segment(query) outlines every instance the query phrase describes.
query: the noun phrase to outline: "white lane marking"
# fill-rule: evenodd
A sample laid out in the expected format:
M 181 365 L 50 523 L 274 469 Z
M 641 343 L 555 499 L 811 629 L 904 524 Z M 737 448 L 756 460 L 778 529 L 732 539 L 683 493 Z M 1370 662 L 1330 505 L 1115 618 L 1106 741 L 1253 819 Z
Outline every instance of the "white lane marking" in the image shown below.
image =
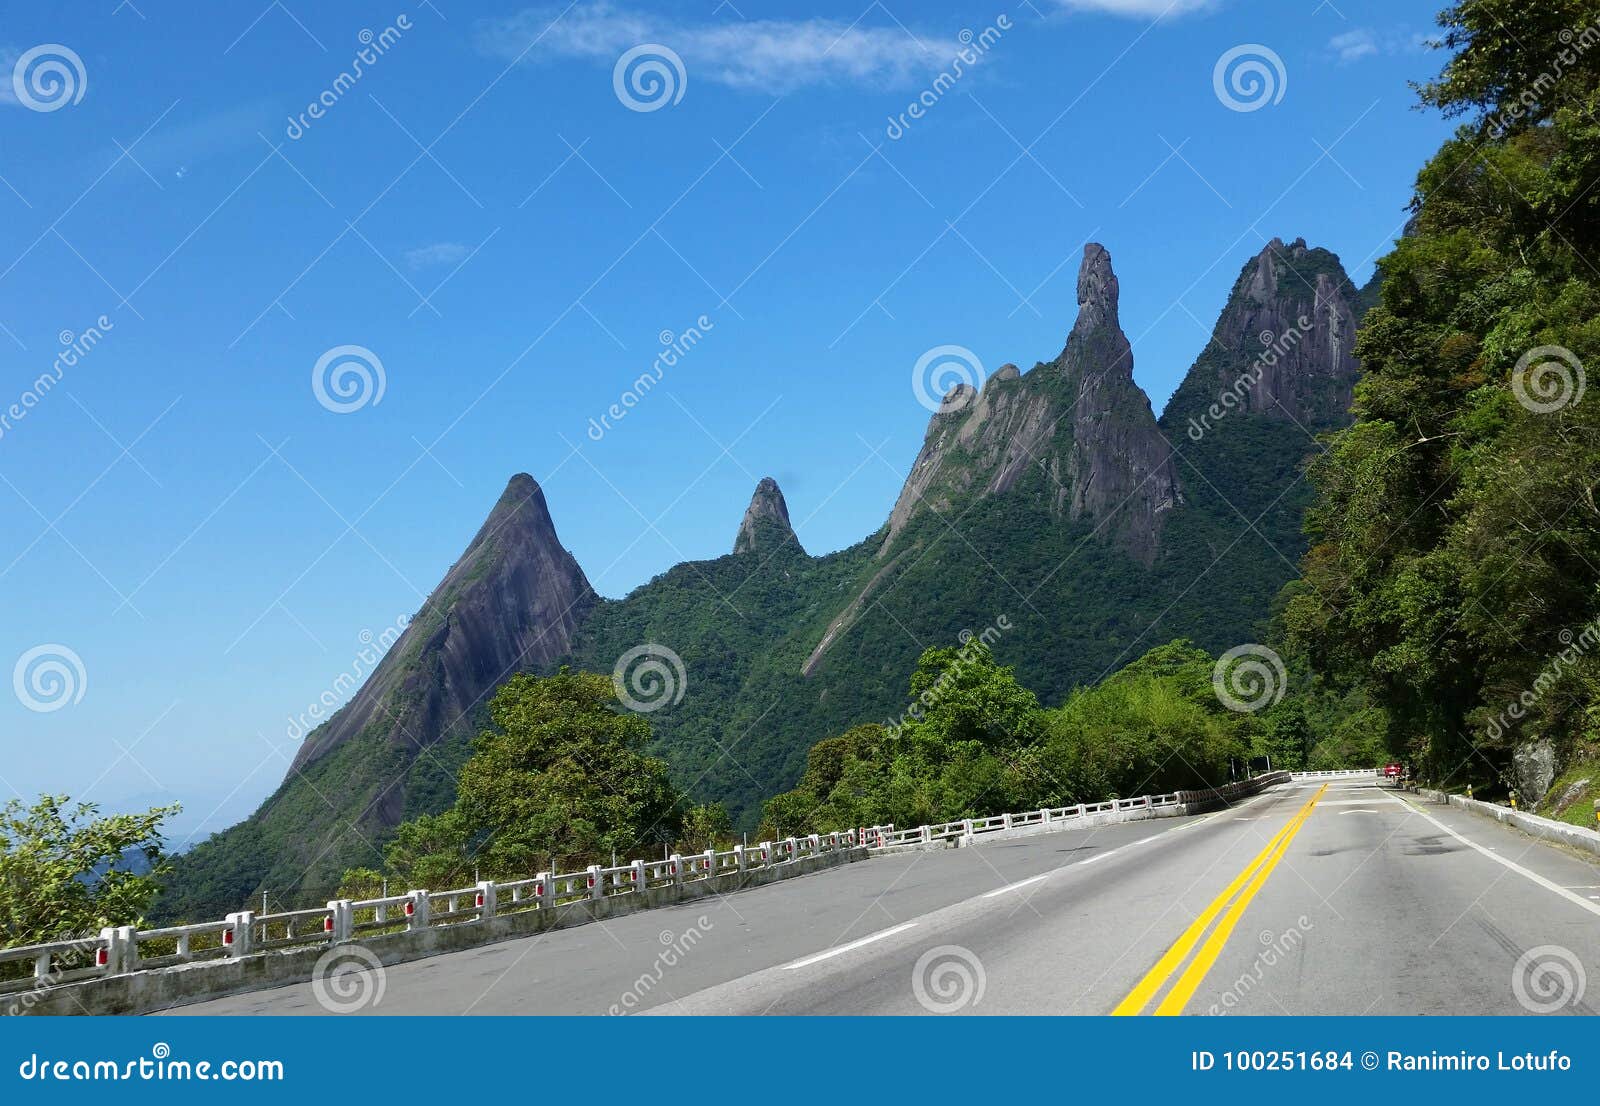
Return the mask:
M 1368 808 L 1359 808 L 1357 809 L 1346 810 L 1339 812 L 1343 815 L 1348 814 L 1376 814 L 1381 812 Z
M 1038 882 L 1048 877 L 1049 873 L 1044 873 L 985 893 L 982 897 L 991 898 L 1017 890 Z
M 912 921 L 867 936 L 844 945 L 829 949 L 821 953 L 782 966 L 786 971 L 802 968 L 854 950 L 902 932 L 914 927 L 917 923 Z
M 1600 906 L 1527 868 L 1497 854 L 1493 849 L 1470 840 L 1418 808 L 1395 797 L 1394 802 L 1400 802 L 1409 807 L 1418 815 L 1445 833 L 1489 858 L 1593 914 L 1600 916 Z

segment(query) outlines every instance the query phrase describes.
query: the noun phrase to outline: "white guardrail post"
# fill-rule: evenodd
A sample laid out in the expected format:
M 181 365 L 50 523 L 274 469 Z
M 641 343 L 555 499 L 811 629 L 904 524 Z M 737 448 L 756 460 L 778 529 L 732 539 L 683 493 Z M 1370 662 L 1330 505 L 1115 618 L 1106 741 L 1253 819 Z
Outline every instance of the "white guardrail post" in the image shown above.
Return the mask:
M 669 869 L 675 888 L 681 889 L 684 883 L 684 873 L 682 859 L 679 854 L 670 854 Z
M 254 913 L 249 911 L 229 914 L 225 920 L 226 926 L 223 936 L 223 943 L 228 954 L 232 959 L 251 955 L 254 945 Z
M 742 875 L 747 871 L 747 859 L 745 846 L 742 844 L 734 844 L 733 849 L 738 873 Z
M 479 909 L 479 919 L 485 921 L 494 917 L 497 909 L 497 891 L 496 884 L 492 881 L 481 881 L 477 883 L 476 905 Z
M 408 923 L 408 930 L 423 930 L 429 927 L 430 906 L 429 893 L 425 890 L 407 890 L 406 896 L 408 900 L 403 907 Z
M 350 900 L 333 900 L 326 903 L 332 925 L 328 931 L 330 943 L 339 943 L 351 940 L 353 936 L 353 912 Z
M 586 868 L 587 878 L 587 887 L 590 899 L 597 900 L 603 899 L 605 895 L 600 865 L 590 865 Z

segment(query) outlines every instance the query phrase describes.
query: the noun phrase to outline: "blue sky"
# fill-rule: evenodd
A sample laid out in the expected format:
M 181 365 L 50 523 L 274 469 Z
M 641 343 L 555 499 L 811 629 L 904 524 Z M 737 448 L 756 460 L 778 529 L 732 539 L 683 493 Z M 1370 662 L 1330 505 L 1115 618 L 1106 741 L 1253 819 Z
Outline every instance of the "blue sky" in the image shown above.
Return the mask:
M 594 3 L 529 8 L 517 3 L 106 2 L 12 6 L 0 42 L 0 414 L 51 370 L 63 341 L 96 340 L 21 417 L 0 421 L 1 661 L 46 682 L 0 698 L 0 797 L 62 791 L 118 808 L 181 799 L 178 839 L 238 820 L 279 783 L 293 749 L 287 723 L 360 661 L 363 644 L 418 608 L 516 471 L 543 482 L 561 536 L 604 595 L 619 596 L 680 560 L 724 554 L 759 476 L 780 480 L 805 547 L 816 553 L 852 545 L 884 520 L 927 424 L 911 375 L 924 351 L 946 344 L 969 348 L 986 371 L 1054 357 L 1071 325 L 1081 245 L 1098 239 L 1112 251 L 1139 379 L 1158 411 L 1202 345 L 1239 266 L 1274 234 L 1334 249 L 1360 283 L 1401 227 L 1411 179 L 1446 127 L 1416 110 L 1405 82 L 1433 75 L 1441 59 L 1422 47 L 1437 2 L 1084 0 L 1078 3 Z M 703 340 L 597 442 L 588 428 L 656 359 L 662 340 L 699 324 Z M 319 403 L 312 370 L 331 349 L 367 349 L 382 364 L 382 392 L 336 370 Z M 983 58 L 946 83 L 968 30 Z M 645 66 L 637 92 L 617 60 L 641 44 Z M 367 35 L 372 62 L 346 82 Z M 48 680 L 66 648 L 66 691 Z M 919 97 L 927 111 L 892 124 Z

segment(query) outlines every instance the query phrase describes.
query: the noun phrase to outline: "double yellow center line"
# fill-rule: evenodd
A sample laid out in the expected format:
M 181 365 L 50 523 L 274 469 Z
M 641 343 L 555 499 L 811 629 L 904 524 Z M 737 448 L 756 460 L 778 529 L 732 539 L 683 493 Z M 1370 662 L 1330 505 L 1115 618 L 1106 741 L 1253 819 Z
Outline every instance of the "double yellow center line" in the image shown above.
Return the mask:
M 1112 1013 L 1116 1015 L 1139 1015 L 1186 960 L 1190 961 L 1154 1012 L 1158 1015 L 1179 1015 L 1211 968 L 1248 905 L 1271 874 L 1326 789 L 1325 783 L 1194 921 Z M 1188 960 L 1198 944 L 1199 952 Z

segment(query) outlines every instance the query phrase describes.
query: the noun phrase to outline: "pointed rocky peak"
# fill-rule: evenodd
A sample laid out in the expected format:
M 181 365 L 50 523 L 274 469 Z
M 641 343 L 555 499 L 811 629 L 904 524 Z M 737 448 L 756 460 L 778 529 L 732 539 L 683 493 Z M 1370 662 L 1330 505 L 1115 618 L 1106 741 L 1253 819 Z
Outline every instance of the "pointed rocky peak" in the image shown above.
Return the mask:
M 411 758 L 455 729 L 474 726 L 474 716 L 499 684 L 517 672 L 550 664 L 571 651 L 574 632 L 597 598 L 580 566 L 560 542 L 542 489 L 530 475 L 513 476 L 481 527 L 354 697 L 306 737 L 295 758 L 292 773 L 370 728 L 381 728 L 385 738 Z M 377 817 L 398 820 L 405 796 L 397 791 Z
M 1288 244 L 1274 237 L 1257 255 L 1246 262 L 1219 317 L 1211 341 L 1170 401 L 1161 421 L 1170 429 L 1184 430 L 1197 442 L 1217 419 L 1212 407 L 1224 413 L 1242 410 L 1298 423 L 1309 430 L 1321 430 L 1346 423 L 1359 368 L 1353 353 L 1355 330 L 1367 303 L 1349 279 L 1336 255 L 1297 238 Z
M 770 477 L 764 477 L 759 482 L 741 522 L 733 549 L 734 554 L 758 551 L 769 553 L 781 545 L 791 542 L 798 546 L 798 540 L 792 528 L 785 498 L 776 481 Z
M 1119 284 L 1112 267 L 1110 254 L 1100 243 L 1086 243 L 1077 283 L 1078 318 L 1073 329 L 1075 333 L 1100 327 L 1118 325 Z

